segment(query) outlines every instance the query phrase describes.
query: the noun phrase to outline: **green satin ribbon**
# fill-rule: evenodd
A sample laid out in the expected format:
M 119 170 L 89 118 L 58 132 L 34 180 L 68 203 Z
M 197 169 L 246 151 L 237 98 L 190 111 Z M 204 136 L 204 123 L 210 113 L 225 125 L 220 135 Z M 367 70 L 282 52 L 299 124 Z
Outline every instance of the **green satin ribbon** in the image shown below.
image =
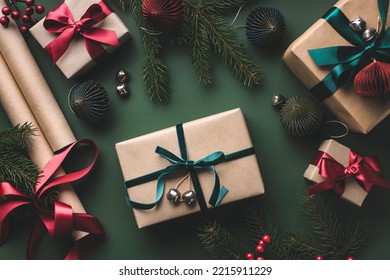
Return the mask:
M 382 61 L 390 60 L 390 30 L 385 28 L 389 4 L 389 0 L 378 0 L 378 7 L 382 23 L 382 28 L 378 32 L 376 39 L 369 43 L 365 42 L 360 35 L 352 30 L 349 25 L 350 21 L 338 7 L 332 7 L 323 17 L 340 35 L 354 46 L 338 46 L 315 49 L 307 51 L 318 66 L 333 66 L 331 72 L 319 83 L 310 90 L 318 99 L 323 100 L 331 96 L 340 87 L 350 82 L 358 71 L 372 58 Z
M 134 208 L 144 210 L 150 209 L 154 207 L 159 203 L 163 196 L 165 187 L 165 177 L 174 174 L 182 172 L 189 172 L 192 181 L 199 205 L 202 210 L 206 210 L 207 206 L 197 173 L 197 170 L 208 170 L 212 172 L 214 176 L 213 190 L 209 200 L 209 204 L 215 207 L 219 204 L 228 191 L 228 189 L 220 185 L 219 177 L 214 166 L 221 163 L 237 159 L 251 155 L 255 153 L 254 147 L 247 148 L 227 155 L 220 151 L 212 153 L 209 155 L 197 161 L 192 161 L 188 160 L 187 151 L 183 127 L 183 123 L 176 126 L 176 130 L 181 157 L 179 157 L 162 147 L 157 146 L 155 152 L 169 161 L 172 164 L 163 169 L 129 180 L 125 182 L 125 187 L 129 188 L 155 180 L 157 180 L 156 193 L 156 200 L 150 203 L 142 203 L 134 201 L 129 198 L 126 198 L 127 203 Z

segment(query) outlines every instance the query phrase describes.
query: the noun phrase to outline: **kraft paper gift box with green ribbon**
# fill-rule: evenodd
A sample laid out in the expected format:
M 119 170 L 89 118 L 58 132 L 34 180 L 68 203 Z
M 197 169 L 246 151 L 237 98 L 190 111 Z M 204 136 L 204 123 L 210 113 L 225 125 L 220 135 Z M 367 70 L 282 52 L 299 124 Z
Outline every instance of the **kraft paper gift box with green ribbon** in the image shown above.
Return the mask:
M 134 214 L 138 227 L 141 228 L 172 219 L 232 202 L 262 194 L 265 190 L 256 155 L 244 117 L 240 109 L 235 109 L 185 123 L 121 142 L 116 144 L 116 150 L 128 193 L 127 202 L 133 208 Z M 181 201 L 175 204 L 168 200 L 166 196 L 170 189 L 178 190 L 182 195 L 189 190 L 193 190 L 196 194 L 197 201 L 191 206 Z
M 363 156 L 334 140 L 332 139 L 323 141 L 304 174 L 304 178 L 316 183 L 309 187 L 308 194 L 310 195 L 321 192 L 328 191 L 332 191 L 346 200 L 358 206 L 362 205 L 368 193 L 374 185 L 385 188 L 390 188 L 390 182 L 380 175 L 381 167 L 377 158 L 372 156 Z
M 130 34 L 128 29 L 118 16 L 103 0 L 66 0 L 55 9 L 49 12 L 46 17 L 41 20 L 29 30 L 32 35 L 50 56 L 52 60 L 64 74 L 68 78 L 73 78 L 87 71 L 97 64 L 98 60 L 107 54 L 112 52 L 130 38 Z
M 367 133 L 386 117 L 390 114 L 390 102 L 382 102 L 382 100 L 361 97 L 354 91 L 353 78 L 355 74 L 374 58 L 381 61 L 390 61 L 390 31 L 386 29 L 390 24 L 390 19 L 388 15 L 388 0 L 340 0 L 302 35 L 290 45 L 283 56 L 283 60 L 291 70 L 318 99 L 323 101 L 325 105 L 338 119 L 346 124 L 351 130 L 356 132 Z M 367 27 L 377 28 L 378 17 L 383 24 L 376 39 L 368 43 L 364 42 L 360 34 L 350 29 L 349 22 L 358 17 L 360 17 L 367 22 Z

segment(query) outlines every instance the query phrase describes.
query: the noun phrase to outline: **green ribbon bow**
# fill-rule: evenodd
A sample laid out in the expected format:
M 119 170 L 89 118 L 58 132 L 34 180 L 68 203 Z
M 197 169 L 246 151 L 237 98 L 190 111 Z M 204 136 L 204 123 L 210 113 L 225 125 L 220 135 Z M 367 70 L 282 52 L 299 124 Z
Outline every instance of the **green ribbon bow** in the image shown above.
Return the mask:
M 157 146 L 155 152 L 166 159 L 173 164 L 165 168 L 136 178 L 126 181 L 124 185 L 128 188 L 148 182 L 152 181 L 157 179 L 156 196 L 156 201 L 149 203 L 141 203 L 134 201 L 129 198 L 126 198 L 128 204 L 136 209 L 146 210 L 154 207 L 159 203 L 163 196 L 165 187 L 165 177 L 176 173 L 185 172 L 189 172 L 200 207 L 202 210 L 206 210 L 207 206 L 197 174 L 196 170 L 210 170 L 214 175 L 214 181 L 212 193 L 209 200 L 209 204 L 215 207 L 219 204 L 228 191 L 224 186 L 220 186 L 220 180 L 214 166 L 221 163 L 233 160 L 251 155 L 255 153 L 254 147 L 247 148 L 227 155 L 220 151 L 211 154 L 197 161 L 192 161 L 188 160 L 187 151 L 183 127 L 183 124 L 176 125 L 176 130 L 181 157 L 179 157 L 162 147 Z
M 372 42 L 366 43 L 360 34 L 353 31 L 349 25 L 350 21 L 339 8 L 333 7 L 322 17 L 344 38 L 354 46 L 338 46 L 321 48 L 317 49 L 309 50 L 309 54 L 318 66 L 333 66 L 331 72 L 319 83 L 311 89 L 315 96 L 321 100 L 328 98 L 340 87 L 351 81 L 357 72 L 366 64 L 369 59 L 374 58 L 382 61 L 390 59 L 390 30 L 385 28 L 389 4 L 389 0 L 378 0 L 378 7 L 382 23 L 381 30 L 378 30 L 378 36 Z

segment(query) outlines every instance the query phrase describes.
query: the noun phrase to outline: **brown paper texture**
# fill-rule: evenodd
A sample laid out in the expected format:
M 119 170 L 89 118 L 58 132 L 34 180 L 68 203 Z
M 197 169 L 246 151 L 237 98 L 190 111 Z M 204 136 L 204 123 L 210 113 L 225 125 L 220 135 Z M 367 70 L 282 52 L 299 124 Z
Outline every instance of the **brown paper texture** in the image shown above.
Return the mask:
M 253 146 L 250 137 L 243 114 L 239 108 L 183 124 L 189 160 L 198 160 L 216 151 L 221 151 L 227 154 Z M 125 181 L 166 167 L 171 164 L 165 159 L 155 153 L 156 146 L 164 147 L 176 155 L 180 155 L 175 126 L 115 144 L 119 161 Z M 264 187 L 256 156 L 252 155 L 215 166 L 221 182 L 229 191 L 221 202 L 221 205 L 258 195 L 264 194 Z M 176 177 L 170 177 L 166 180 L 165 193 L 159 204 L 151 210 L 141 210 L 133 209 L 136 221 L 140 228 L 200 211 L 198 204 L 194 207 L 189 207 L 183 203 L 174 206 L 166 199 L 165 195 L 170 188 L 174 188 L 184 174 L 180 174 Z M 148 183 L 127 189 L 130 198 L 138 202 L 148 203 L 154 201 L 156 194 L 156 180 Z M 199 178 L 206 201 L 210 198 L 213 184 L 213 176 L 211 172 L 198 172 Z M 179 187 L 179 191 L 182 193 L 189 189 L 189 180 Z
M 0 85 L 0 102 L 4 109 L 12 125 L 31 123 L 33 127 L 37 129 L 36 136 L 31 138 L 31 144 L 28 148 L 28 153 L 31 159 L 38 168 L 42 169 L 53 156 L 54 154 L 41 129 L 23 96 L 2 55 L 0 53 Z M 61 186 L 62 190 L 58 197 L 58 200 L 72 206 L 74 212 L 81 213 L 86 213 L 84 208 L 70 184 Z M 75 240 L 79 239 L 87 234 L 84 232 L 74 231 L 72 235 Z M 57 176 L 64 175 L 64 171 L 61 169 L 57 172 Z
M 349 166 L 349 156 L 351 149 L 341 144 L 336 141 L 331 139 L 332 140 L 326 140 L 322 142 L 319 148 L 319 151 L 325 152 L 328 154 L 345 167 Z M 344 192 L 341 197 L 346 200 L 358 206 L 362 206 L 363 202 L 367 195 L 367 192 L 352 178 L 348 178 L 345 184 L 345 188 Z M 324 181 L 326 179 L 319 174 L 319 168 L 311 163 L 304 173 L 304 178 L 317 183 Z
M 320 19 L 290 45 L 283 56 L 283 60 L 290 69 L 304 84 L 309 90 L 320 82 L 329 72 L 331 68 L 318 67 L 309 55 L 307 50 L 333 46 L 347 46 L 351 44 L 339 35 L 324 19 Z M 363 133 L 367 133 L 386 117 L 390 114 L 390 102 L 383 103 L 379 100 L 360 97 L 355 91 L 352 84 L 338 89 L 332 96 L 324 100 L 324 103 L 335 116 L 337 118 L 348 126 L 350 130 Z M 359 16 L 364 19 L 369 27 L 376 27 L 379 13 L 376 1 L 356 0 L 342 0 L 337 2 L 335 6 L 341 9 L 347 17 L 351 20 Z M 389 26 L 389 19 L 386 25 Z
M 68 79 L 73 78 L 78 75 L 84 73 L 96 65 L 86 50 L 83 39 L 79 35 L 74 37 L 68 49 L 58 61 L 56 64 Z M 128 29 L 117 15 L 113 12 L 101 22 L 95 25 L 94 27 L 112 30 L 116 32 L 120 44 L 122 44 L 130 38 L 130 34 Z M 46 31 L 43 25 L 45 19 L 41 19 L 34 27 L 30 29 L 30 32 L 43 48 L 47 46 L 52 41 L 59 35 Z M 72 12 L 74 19 L 77 20 L 85 13 L 89 6 L 100 1 L 94 0 L 85 0 L 81 1 L 77 0 L 69 0 L 64 1 Z M 103 44 L 103 46 L 107 51 L 109 53 L 113 52 L 116 48 L 115 47 Z

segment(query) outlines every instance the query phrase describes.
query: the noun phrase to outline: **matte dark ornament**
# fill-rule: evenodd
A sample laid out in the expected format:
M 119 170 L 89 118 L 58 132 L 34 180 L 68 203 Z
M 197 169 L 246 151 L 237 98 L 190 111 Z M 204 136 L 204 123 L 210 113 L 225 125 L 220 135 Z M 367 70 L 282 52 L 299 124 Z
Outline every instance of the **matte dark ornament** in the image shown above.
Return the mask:
M 189 190 L 184 193 L 183 194 L 182 196 L 183 202 L 187 204 L 187 205 L 191 205 L 196 202 L 197 198 L 196 200 L 196 195 L 194 191 L 193 190 Z
M 120 69 L 116 74 L 116 78 L 117 82 L 122 83 L 128 83 L 129 81 L 129 75 L 127 71 L 123 69 Z
M 163 32 L 167 32 L 171 31 L 177 27 L 184 18 L 184 0 L 144 0 L 142 6 L 142 12 L 146 22 L 156 31 Z
M 280 114 L 280 120 L 283 127 L 287 132 L 295 136 L 303 136 L 308 135 L 316 131 L 320 125 L 322 121 L 322 111 L 320 107 L 316 101 L 309 96 L 302 95 L 293 97 L 286 101 L 286 102 L 281 109 Z
M 383 99 L 390 97 L 390 64 L 378 61 L 374 61 L 364 68 L 358 72 L 354 79 L 354 84 L 355 90 L 360 96 L 373 98 L 378 97 Z
M 266 46 L 281 38 L 286 29 L 286 25 L 284 17 L 281 12 L 277 9 L 273 7 L 267 6 L 263 6 L 252 10 L 247 19 L 246 24 L 246 35 L 248 39 L 253 45 L 258 46 Z
M 271 100 L 272 104 L 272 106 L 279 109 L 280 108 L 285 104 L 286 100 L 284 96 L 279 94 L 274 94 L 276 95 L 273 95 Z
M 362 37 L 366 42 L 370 42 L 376 38 L 377 34 L 376 29 L 372 28 L 367 28 L 363 31 L 362 36 Z
M 357 32 L 361 32 L 365 30 L 366 28 L 366 22 L 360 17 L 356 17 L 355 19 L 350 22 L 350 26 L 353 31 Z
M 70 91 L 68 98 L 69 105 L 73 113 L 80 119 L 84 121 L 89 123 L 93 123 L 97 122 L 103 118 L 107 111 L 109 107 L 109 98 L 107 93 L 103 86 L 93 80 L 89 80 L 75 85 Z
M 176 189 L 172 188 L 174 189 L 170 189 L 167 193 L 166 196 L 168 200 L 175 204 L 177 204 L 180 200 L 181 196 L 180 192 Z
M 122 83 L 118 84 L 116 88 L 117 92 L 120 96 L 125 97 L 129 95 L 130 93 L 130 91 L 127 83 Z

